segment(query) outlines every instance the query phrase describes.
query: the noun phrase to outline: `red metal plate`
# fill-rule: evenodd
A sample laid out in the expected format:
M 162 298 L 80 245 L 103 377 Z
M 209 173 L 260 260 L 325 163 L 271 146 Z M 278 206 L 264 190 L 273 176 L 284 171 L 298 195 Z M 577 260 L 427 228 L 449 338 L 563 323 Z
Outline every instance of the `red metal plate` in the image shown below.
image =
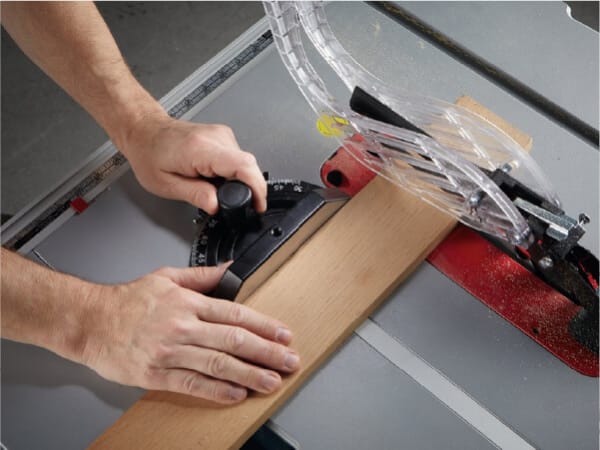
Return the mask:
M 458 225 L 451 233 L 427 258 L 431 264 L 470 293 L 571 367 L 584 375 L 598 377 L 599 373 L 598 356 L 578 343 L 570 334 L 568 330 L 570 321 L 581 308 L 559 293 L 478 234 L 465 226 Z
M 323 183 L 328 187 L 335 187 L 350 196 L 354 196 L 358 192 L 375 177 L 375 173 L 370 170 L 361 164 L 358 160 L 341 146 L 331 157 L 322 164 L 320 174 Z M 352 145 L 350 141 L 354 141 L 359 142 L 363 139 L 361 135 L 355 134 L 347 143 L 347 145 Z

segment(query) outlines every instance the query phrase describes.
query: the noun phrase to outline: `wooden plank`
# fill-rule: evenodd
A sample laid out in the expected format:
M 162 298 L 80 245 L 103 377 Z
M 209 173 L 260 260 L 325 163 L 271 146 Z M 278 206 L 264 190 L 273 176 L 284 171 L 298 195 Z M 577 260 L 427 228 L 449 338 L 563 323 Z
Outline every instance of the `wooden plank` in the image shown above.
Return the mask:
M 456 221 L 381 178 L 376 178 L 350 201 L 325 225 L 276 273 L 245 302 L 249 306 L 279 319 L 288 324 L 294 332 L 295 339 L 292 345 L 302 357 L 302 367 L 296 374 L 286 377 L 281 390 L 269 396 L 252 394 L 241 404 L 224 407 L 183 395 L 163 392 L 149 392 L 92 444 L 91 449 L 129 449 L 133 448 L 156 449 L 216 449 L 237 448 L 289 398 L 313 372 L 424 259 L 455 225 Z M 531 146 L 531 139 L 466 96 L 456 102 L 472 109 L 509 133 L 523 146 Z
M 462 96 L 454 103 L 474 112 L 502 130 L 514 139 L 522 148 L 528 152 L 531 150 L 533 143 L 533 139 L 531 137 L 485 107 L 477 102 L 472 98 L 468 96 Z

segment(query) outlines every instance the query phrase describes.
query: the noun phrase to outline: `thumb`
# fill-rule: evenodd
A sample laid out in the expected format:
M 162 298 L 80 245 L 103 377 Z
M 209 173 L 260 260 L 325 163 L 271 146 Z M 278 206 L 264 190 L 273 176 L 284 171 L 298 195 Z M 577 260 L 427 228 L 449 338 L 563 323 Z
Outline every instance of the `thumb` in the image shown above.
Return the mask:
M 215 266 L 209 267 L 203 266 L 184 268 L 170 268 L 163 274 L 181 287 L 202 293 L 211 291 L 217 286 L 223 275 L 231 263 L 227 263 L 219 266 Z

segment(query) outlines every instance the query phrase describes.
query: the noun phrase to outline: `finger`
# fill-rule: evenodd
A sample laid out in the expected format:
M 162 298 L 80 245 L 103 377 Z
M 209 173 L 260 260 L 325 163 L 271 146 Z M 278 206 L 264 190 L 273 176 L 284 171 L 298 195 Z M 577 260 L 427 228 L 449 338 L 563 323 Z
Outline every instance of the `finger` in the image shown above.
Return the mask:
M 222 380 L 211 379 L 207 376 L 192 370 L 182 369 L 163 369 L 160 374 L 154 377 L 155 379 L 149 388 L 155 390 L 163 390 L 190 395 L 223 404 L 232 404 L 237 403 L 243 400 L 247 397 L 247 389 Z
M 190 333 L 189 344 L 210 348 L 239 357 L 243 359 L 277 371 L 292 372 L 298 369 L 300 362 L 298 354 L 285 346 L 270 341 L 239 327 L 205 322 L 198 322 L 198 326 Z
M 172 174 L 171 176 L 175 178 L 171 184 L 170 191 L 171 197 L 188 202 L 194 206 L 205 211 L 210 215 L 216 214 L 218 210 L 217 190 L 215 186 L 209 182 L 200 179 L 192 178 L 188 178 L 183 176 Z
M 219 266 L 215 266 L 207 267 L 203 266 L 184 268 L 170 268 L 166 274 L 169 278 L 181 287 L 198 292 L 208 292 L 214 290 L 223 276 L 224 273 L 231 263 L 227 263 Z
M 237 178 L 248 185 L 251 189 L 253 193 L 253 205 L 257 212 L 263 214 L 267 209 L 267 185 L 264 177 L 258 166 L 254 166 L 248 170 L 243 169 L 237 174 Z
M 197 300 L 197 315 L 199 319 L 208 322 L 237 326 L 246 329 L 255 334 L 272 341 L 287 345 L 291 343 L 293 335 L 287 326 L 282 322 L 238 303 L 217 299 L 203 297 Z
M 187 345 L 180 348 L 170 363 L 175 366 L 190 369 L 203 374 L 208 375 L 216 379 L 232 382 L 243 387 L 246 387 L 258 392 L 265 393 L 271 393 L 278 389 L 281 385 L 281 378 L 279 374 L 273 371 L 260 368 L 242 361 L 232 356 L 225 353 L 196 346 Z
M 246 183 L 251 189 L 253 194 L 254 204 L 257 211 L 261 213 L 266 211 L 267 202 L 266 204 L 267 188 L 266 183 L 254 156 L 250 153 L 238 150 L 227 150 L 217 153 L 211 163 L 211 168 L 214 173 L 229 179 L 236 179 Z

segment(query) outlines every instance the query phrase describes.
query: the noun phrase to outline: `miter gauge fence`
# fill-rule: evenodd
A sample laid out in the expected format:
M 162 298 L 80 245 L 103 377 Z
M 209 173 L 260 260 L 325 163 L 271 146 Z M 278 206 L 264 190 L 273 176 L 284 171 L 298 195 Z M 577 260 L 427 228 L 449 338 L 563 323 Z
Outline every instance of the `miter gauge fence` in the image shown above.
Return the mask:
M 256 214 L 252 206 L 252 196 L 250 188 L 241 182 L 222 180 L 217 191 L 219 210 L 218 215 L 210 216 L 201 210 L 196 221 L 198 228 L 197 236 L 193 244 L 190 259 L 190 266 L 213 266 L 232 261 L 223 278 L 212 295 L 220 298 L 242 301 L 261 284 L 324 223 L 344 204 L 349 197 L 338 189 L 324 189 L 305 182 L 294 180 L 268 180 L 267 211 L 261 215 Z
M 341 150 L 373 174 L 381 176 L 495 241 L 524 266 L 584 310 L 571 323 L 572 335 L 588 349 L 598 353 L 598 258 L 577 244 L 585 232 L 584 226 L 590 220 L 584 213 L 573 219 L 565 213 L 551 184 L 537 164 L 511 137 L 482 117 L 460 106 L 400 90 L 386 84 L 362 67 L 344 48 L 330 28 L 322 2 L 263 2 L 281 59 L 307 101 L 318 116 L 318 129 L 338 141 Z M 347 107 L 333 96 L 309 60 L 303 44 L 303 33 L 350 91 Z M 348 171 L 334 170 L 338 158 L 324 166 L 328 169 L 323 178 L 326 184 L 345 188 L 348 193 L 370 177 L 362 171 L 354 169 Z

